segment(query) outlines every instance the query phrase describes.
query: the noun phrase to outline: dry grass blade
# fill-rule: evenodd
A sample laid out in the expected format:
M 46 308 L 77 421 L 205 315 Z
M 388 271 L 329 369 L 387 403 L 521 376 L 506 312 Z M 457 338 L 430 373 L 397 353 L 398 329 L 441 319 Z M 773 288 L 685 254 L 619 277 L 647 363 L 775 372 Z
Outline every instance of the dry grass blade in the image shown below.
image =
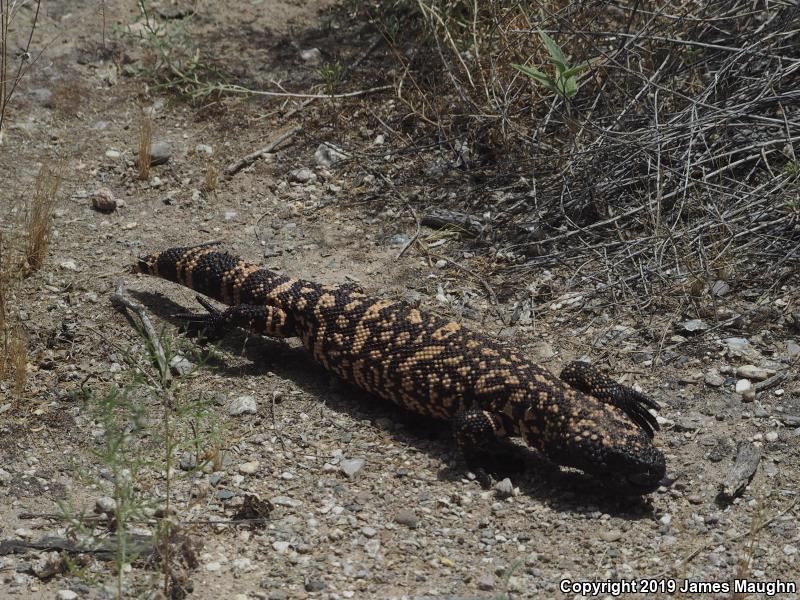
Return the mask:
M 142 117 L 139 130 L 138 145 L 138 171 L 139 179 L 144 181 L 149 180 L 150 175 L 152 136 L 152 117 L 148 111 L 144 111 Z
M 52 219 L 57 203 L 57 195 L 62 179 L 63 163 L 53 163 L 45 161 L 39 172 L 34 193 L 30 201 L 25 228 L 25 257 L 29 274 L 40 269 L 46 257 L 52 235 Z
M 10 365 L 14 372 L 13 387 L 14 394 L 18 397 L 22 396 L 27 378 L 27 340 L 23 331 L 20 327 L 16 327 L 12 333 L 8 345 L 8 357 Z

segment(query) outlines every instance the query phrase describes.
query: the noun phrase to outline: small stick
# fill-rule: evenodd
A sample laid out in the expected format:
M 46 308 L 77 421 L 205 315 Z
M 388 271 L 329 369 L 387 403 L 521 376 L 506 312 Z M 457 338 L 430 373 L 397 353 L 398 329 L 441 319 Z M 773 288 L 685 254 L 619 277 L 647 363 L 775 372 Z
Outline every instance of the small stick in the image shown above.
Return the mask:
M 272 151 L 278 146 L 292 137 L 302 130 L 302 127 L 298 126 L 285 132 L 273 140 L 265 146 L 247 155 L 238 161 L 229 165 L 225 168 L 224 173 L 227 177 L 231 177 L 246 167 L 249 166 L 264 155 Z
M 164 350 L 160 342 L 159 337 L 143 306 L 125 297 L 123 283 L 119 281 L 115 292 L 112 297 L 112 303 L 135 312 L 141 321 L 145 333 L 153 348 L 163 380 L 167 382 L 171 381 L 171 374 Z

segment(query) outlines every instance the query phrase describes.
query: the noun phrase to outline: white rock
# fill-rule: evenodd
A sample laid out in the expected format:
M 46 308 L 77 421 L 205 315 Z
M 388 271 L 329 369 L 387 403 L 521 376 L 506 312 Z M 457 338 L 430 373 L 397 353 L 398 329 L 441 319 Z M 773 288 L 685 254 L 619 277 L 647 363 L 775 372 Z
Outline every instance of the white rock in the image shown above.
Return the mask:
M 748 391 L 752 389 L 752 383 L 747 379 L 741 379 L 736 382 L 735 389 L 736 393 L 743 394 Z
M 252 566 L 252 562 L 249 558 L 242 557 L 233 560 L 231 564 L 234 570 L 244 572 L 251 570 Z
M 114 498 L 107 496 L 103 496 L 96 499 L 94 511 L 97 513 L 102 513 L 113 514 L 116 510 L 116 502 Z
M 105 152 L 105 156 L 108 158 L 115 159 L 119 159 L 121 156 L 121 152 L 120 152 L 116 150 L 110 149 Z
M 193 368 L 193 364 L 183 356 L 179 355 L 174 355 L 168 364 L 173 374 L 177 376 L 184 376 L 190 374 Z
M 311 65 L 317 65 L 321 63 L 322 59 L 322 55 L 320 49 L 316 48 L 312 48 L 301 50 L 300 54 L 300 58 L 305 62 Z
M 736 372 L 738 377 L 746 378 L 752 380 L 762 381 L 767 379 L 776 373 L 776 370 L 762 368 L 752 365 L 744 365 L 737 368 Z
M 74 600 L 78 598 L 78 594 L 71 590 L 59 590 L 56 594 L 57 600 Z
M 239 472 L 243 474 L 248 475 L 256 473 L 260 468 L 260 462 L 256 460 L 240 464 L 238 468 Z
M 769 442 L 774 442 L 778 440 L 779 436 L 778 432 L 776 431 L 770 431 L 765 434 L 765 440 Z
M 329 167 L 342 160 L 347 157 L 347 154 L 342 151 L 342 149 L 330 144 L 321 143 L 315 151 L 314 158 L 317 165 L 325 167 Z
M 234 416 L 245 414 L 257 414 L 257 402 L 255 396 L 249 395 L 243 395 L 231 400 L 228 406 L 227 411 L 229 415 Z
M 195 152 L 199 154 L 213 155 L 213 147 L 210 145 L 200 143 L 195 146 Z
M 341 460 L 340 467 L 347 477 L 353 478 L 363 467 L 365 463 L 365 459 L 357 458 L 355 459 L 351 459 Z
M 289 542 L 281 541 L 276 541 L 272 543 L 273 549 L 280 554 L 284 554 L 288 552 L 290 544 Z
M 309 183 L 315 181 L 317 177 L 315 173 L 311 169 L 305 168 L 299 168 L 301 169 L 296 169 L 289 172 L 288 177 L 289 181 L 300 183 Z
M 212 561 L 212 562 L 207 563 L 204 567 L 206 571 L 212 572 L 216 572 L 220 570 L 221 566 L 220 562 L 216 561 Z

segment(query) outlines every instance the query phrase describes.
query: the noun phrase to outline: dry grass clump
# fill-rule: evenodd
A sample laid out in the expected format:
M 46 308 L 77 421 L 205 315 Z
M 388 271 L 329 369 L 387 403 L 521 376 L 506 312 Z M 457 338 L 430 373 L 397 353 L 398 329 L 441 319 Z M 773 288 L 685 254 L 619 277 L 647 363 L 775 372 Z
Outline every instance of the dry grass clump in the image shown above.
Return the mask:
M 36 179 L 33 193 L 25 197 L 26 205 L 21 213 L 20 223 L 11 229 L 17 233 L 10 238 L 6 231 L 0 229 L 0 379 L 5 380 L 13 375 L 13 391 L 21 396 L 27 377 L 27 338 L 22 327 L 16 323 L 10 310 L 15 286 L 22 278 L 30 275 L 41 268 L 47 255 L 53 232 L 53 215 L 58 202 L 58 193 L 65 165 L 63 161 L 53 162 L 48 159 L 43 162 Z
M 52 165 L 49 161 L 45 161 L 40 170 L 36 180 L 34 193 L 30 200 L 25 227 L 25 257 L 29 273 L 40 269 L 47 254 L 52 235 L 52 219 L 57 203 L 57 193 L 62 180 L 63 164 Z
M 511 281 L 552 266 L 567 266 L 589 291 L 616 300 L 625 297 L 647 310 L 653 298 L 673 295 L 691 301 L 686 288 L 707 294 L 723 264 L 728 277 L 757 280 L 768 264 L 779 286 L 798 259 L 800 169 L 796 152 L 800 136 L 800 31 L 796 28 L 797 4 L 788 0 L 768 3 L 676 1 L 601 3 L 547 1 L 530 4 L 513 1 L 413 0 L 391 2 L 375 1 L 352 6 L 381 30 L 397 63 L 396 91 L 402 111 L 389 121 L 395 132 L 413 140 L 406 165 L 408 185 L 418 185 L 427 204 L 482 215 L 488 211 L 486 234 Z M 513 65 L 554 77 L 559 69 L 547 36 L 561 49 L 568 65 L 592 64 L 578 74 L 571 94 L 558 93 Z M 418 150 L 438 146 L 457 168 L 444 173 L 430 169 L 430 155 Z

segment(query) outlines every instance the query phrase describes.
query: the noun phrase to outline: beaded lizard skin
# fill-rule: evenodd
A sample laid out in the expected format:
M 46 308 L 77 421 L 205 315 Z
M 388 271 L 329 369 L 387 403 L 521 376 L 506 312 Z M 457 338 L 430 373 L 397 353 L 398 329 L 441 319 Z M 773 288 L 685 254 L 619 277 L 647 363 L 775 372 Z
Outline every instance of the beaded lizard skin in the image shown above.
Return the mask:
M 416 309 L 405 302 L 370 297 L 356 284 L 329 286 L 281 275 L 205 245 L 170 249 L 140 258 L 134 270 L 176 282 L 230 306 L 221 313 L 199 297 L 208 314 L 194 316 L 219 333 L 236 326 L 270 337 L 298 337 L 317 362 L 346 381 L 421 415 L 453 422 L 456 444 L 469 457 L 477 457 L 493 440 L 516 436 L 558 464 L 575 467 L 638 494 L 653 491 L 665 475 L 665 457 L 651 442 L 658 425 L 648 408 L 658 409 L 658 405 L 644 395 L 605 376 L 586 362 L 572 362 L 562 372 L 560 378 L 493 340 L 453 322 Z

